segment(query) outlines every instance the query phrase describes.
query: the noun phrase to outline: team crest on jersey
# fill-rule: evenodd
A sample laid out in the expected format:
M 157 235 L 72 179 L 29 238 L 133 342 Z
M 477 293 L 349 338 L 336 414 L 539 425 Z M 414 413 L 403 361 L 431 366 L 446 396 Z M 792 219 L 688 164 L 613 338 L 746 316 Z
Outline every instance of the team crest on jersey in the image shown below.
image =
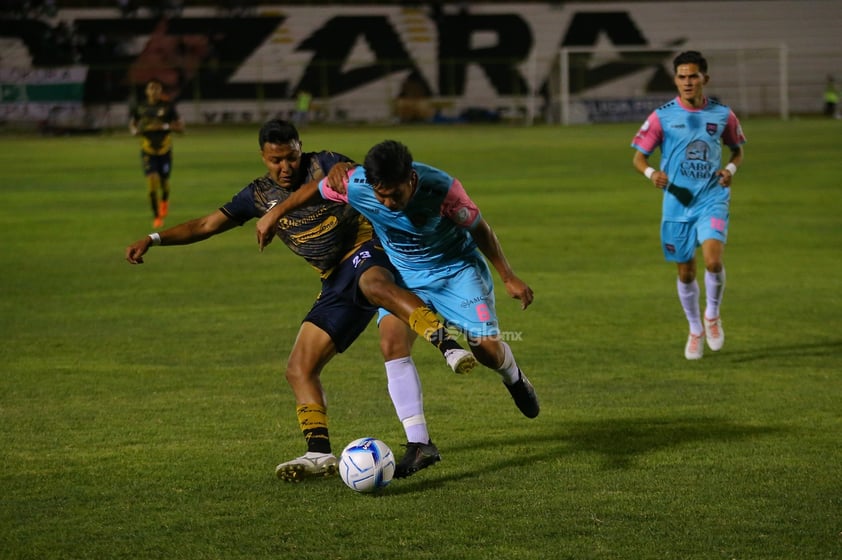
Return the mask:
M 468 221 L 470 217 L 470 213 L 468 209 L 463 207 L 458 210 L 455 217 L 455 222 L 459 224 L 464 224 Z
M 706 129 L 707 133 L 711 136 L 713 136 L 717 133 L 718 127 L 719 126 L 715 123 L 706 123 Z

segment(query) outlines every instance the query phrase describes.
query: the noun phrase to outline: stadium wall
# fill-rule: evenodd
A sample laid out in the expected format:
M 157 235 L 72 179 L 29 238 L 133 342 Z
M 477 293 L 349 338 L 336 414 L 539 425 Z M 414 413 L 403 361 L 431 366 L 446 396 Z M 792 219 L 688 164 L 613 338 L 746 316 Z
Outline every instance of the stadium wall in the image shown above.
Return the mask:
M 625 97 L 671 96 L 670 61 L 675 52 L 691 48 L 783 45 L 787 56 L 784 69 L 775 64 L 760 73 L 776 88 L 779 71 L 787 72 L 787 96 L 790 113 L 820 113 L 826 75 L 842 75 L 842 51 L 837 35 L 842 26 L 842 3 L 838 0 L 747 0 L 694 2 L 570 2 L 410 4 L 396 5 L 259 6 L 235 18 L 212 7 L 187 7 L 177 14 L 151 14 L 141 10 L 129 17 L 114 8 L 62 9 L 46 17 L 0 20 L 0 40 L 3 96 L 0 102 L 0 121 L 43 117 L 21 83 L 8 76 L 27 76 L 63 66 L 87 68 L 83 102 L 86 120 L 98 120 L 105 126 L 124 126 L 127 103 L 141 92 L 138 86 L 152 76 L 162 79 L 189 123 L 258 122 L 271 115 L 291 116 L 298 91 L 313 93 L 312 117 L 331 121 L 454 120 L 520 120 L 553 119 L 551 108 L 557 91 L 559 50 L 565 47 L 600 48 L 588 61 L 588 78 L 577 94 L 609 91 Z M 778 113 L 768 102 L 776 95 L 749 96 L 742 108 L 753 115 Z M 621 56 L 618 46 L 663 48 L 659 58 Z M 739 81 L 731 68 L 719 75 L 713 66 L 711 92 L 718 83 Z M 72 35 L 65 46 L 49 45 L 44 37 L 58 37 L 59 29 Z

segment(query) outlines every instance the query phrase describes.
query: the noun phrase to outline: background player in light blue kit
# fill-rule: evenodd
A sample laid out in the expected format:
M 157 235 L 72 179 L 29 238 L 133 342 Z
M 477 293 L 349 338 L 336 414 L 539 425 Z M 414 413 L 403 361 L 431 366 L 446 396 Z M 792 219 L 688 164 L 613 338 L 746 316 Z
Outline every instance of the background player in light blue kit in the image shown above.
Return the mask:
M 347 176 L 347 193 L 337 193 L 329 185 L 329 178 L 309 183 L 288 199 L 265 214 L 257 224 L 258 243 L 262 247 L 269 242 L 280 217 L 315 195 L 317 187 L 324 199 L 348 202 L 371 222 L 392 263 L 401 275 L 401 283 L 415 293 L 450 324 L 459 328 L 468 338 L 478 362 L 498 372 L 520 411 L 530 419 L 539 415 L 539 404 L 533 386 L 518 366 L 508 344 L 501 340 L 496 312 L 493 280 L 485 256 L 498 272 L 510 296 L 519 299 L 524 310 L 533 300 L 532 289 L 514 274 L 492 229 L 465 191 L 460 181 L 440 170 L 413 160 L 408 148 L 399 142 L 388 140 L 373 147 L 366 156 L 364 166 L 353 168 Z
M 685 357 L 690 360 L 703 358 L 703 333 L 711 350 L 719 351 L 724 343 L 720 309 L 726 276 L 722 259 L 729 221 L 730 187 L 732 180 L 743 160 L 745 139 L 738 119 L 730 108 L 704 95 L 703 90 L 709 79 L 706 59 L 698 51 L 685 51 L 673 60 L 678 96 L 653 112 L 638 131 L 631 145 L 637 150 L 633 159 L 633 166 L 658 188 L 664 190 L 661 225 L 661 241 L 666 260 L 677 263 L 678 274 L 677 287 L 679 299 L 689 323 L 690 332 L 685 347 Z M 702 247 L 705 269 L 704 277 L 706 306 L 703 319 L 700 309 L 700 289 L 697 281 L 695 252 L 698 245 Z M 660 170 L 649 166 L 648 158 L 659 146 L 661 150 Z M 722 168 L 722 143 L 730 148 L 730 161 Z

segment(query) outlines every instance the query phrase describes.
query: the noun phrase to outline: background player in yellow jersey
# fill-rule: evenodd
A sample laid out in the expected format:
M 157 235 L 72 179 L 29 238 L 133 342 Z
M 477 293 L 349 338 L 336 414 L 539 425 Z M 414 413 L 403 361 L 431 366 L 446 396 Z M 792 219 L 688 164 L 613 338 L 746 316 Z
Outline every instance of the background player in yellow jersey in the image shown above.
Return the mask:
M 184 123 L 177 111 L 175 104 L 163 98 L 163 85 L 160 80 L 152 79 L 145 86 L 145 100 L 132 108 L 129 129 L 132 135 L 142 135 L 141 156 L 143 169 L 147 182 L 148 194 L 154 218 L 153 228 L 161 228 L 167 215 L 170 190 L 169 178 L 172 166 L 172 146 L 171 131 L 184 132 Z

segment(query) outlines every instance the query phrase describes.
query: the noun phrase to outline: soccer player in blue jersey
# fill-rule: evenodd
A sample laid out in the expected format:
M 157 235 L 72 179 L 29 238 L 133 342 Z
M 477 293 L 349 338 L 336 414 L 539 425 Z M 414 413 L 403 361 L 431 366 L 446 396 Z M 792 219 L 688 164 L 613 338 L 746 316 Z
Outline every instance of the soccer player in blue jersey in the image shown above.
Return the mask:
M 142 135 L 141 154 L 141 161 L 147 184 L 148 195 L 153 213 L 153 229 L 163 227 L 164 219 L 168 213 L 170 186 L 169 180 L 172 166 L 172 143 L 171 132 L 184 132 L 185 126 L 176 108 L 175 104 L 163 98 L 163 85 L 160 80 L 152 79 L 145 85 L 145 101 L 132 108 L 129 125 L 131 135 Z
M 707 60 L 698 51 L 685 51 L 673 60 L 678 96 L 653 112 L 642 125 L 631 144 L 636 150 L 633 160 L 634 167 L 663 192 L 661 228 L 661 243 L 666 260 L 677 263 L 677 287 L 679 300 L 689 323 L 689 334 L 685 347 L 685 357 L 689 360 L 702 359 L 704 348 L 703 337 L 713 352 L 723 348 L 724 340 L 720 309 L 726 279 L 723 256 L 729 222 L 729 210 L 732 180 L 743 160 L 745 138 L 738 119 L 730 108 L 704 95 L 704 87 L 709 81 Z M 700 308 L 700 288 L 696 278 L 697 265 L 695 255 L 699 245 L 704 259 L 705 308 L 703 316 Z M 658 147 L 661 151 L 659 170 L 649 166 L 648 158 Z M 730 148 L 729 162 L 722 168 L 722 144 Z
M 337 472 L 337 460 L 332 452 L 328 430 L 326 403 L 320 378 L 321 371 L 333 356 L 344 351 L 365 329 L 380 306 L 389 309 L 398 316 L 379 323 L 381 350 L 385 358 L 389 392 L 408 439 L 405 455 L 397 466 L 395 477 L 406 477 L 438 461 L 441 457 L 430 439 L 424 415 L 420 380 L 410 353 L 413 335 L 406 324 L 439 348 L 450 367 L 457 373 L 465 373 L 475 365 L 474 357 L 449 336 L 445 327 L 417 296 L 395 285 L 395 272 L 367 221 L 350 206 L 334 202 L 321 202 L 290 213 L 274 231 L 294 253 L 302 257 L 321 273 L 322 290 L 302 323 L 287 363 L 286 378 L 296 397 L 296 414 L 307 445 L 307 454 L 277 466 L 276 473 L 279 478 L 290 481 L 332 475 Z M 232 200 L 211 214 L 141 238 L 126 249 L 126 260 L 139 265 L 150 246 L 191 244 L 224 232 L 262 215 L 270 208 L 289 197 L 305 182 L 323 177 L 327 169 L 349 158 L 333 152 L 302 152 L 298 131 L 287 121 L 270 120 L 261 128 L 259 139 L 262 159 L 269 173 L 256 179 L 234 196 Z
M 303 186 L 294 196 L 271 210 L 257 222 L 257 235 L 260 248 L 271 241 L 274 224 L 287 212 L 319 193 L 324 199 L 348 202 L 371 222 L 387 253 L 400 274 L 400 282 L 422 298 L 428 305 L 465 334 L 478 361 L 498 373 L 520 411 L 529 418 L 537 417 L 540 409 L 534 388 L 519 367 L 508 344 L 501 340 L 495 305 L 494 285 L 486 258 L 499 274 L 509 295 L 520 300 L 523 310 L 533 302 L 532 289 L 514 273 L 492 228 L 483 218 L 477 206 L 468 196 L 459 180 L 436 168 L 414 161 L 408 148 L 399 142 L 388 140 L 373 147 L 366 156 L 364 166 L 348 169 L 345 193 L 338 193 L 329 186 L 329 178 Z M 340 163 L 340 172 L 348 168 Z

